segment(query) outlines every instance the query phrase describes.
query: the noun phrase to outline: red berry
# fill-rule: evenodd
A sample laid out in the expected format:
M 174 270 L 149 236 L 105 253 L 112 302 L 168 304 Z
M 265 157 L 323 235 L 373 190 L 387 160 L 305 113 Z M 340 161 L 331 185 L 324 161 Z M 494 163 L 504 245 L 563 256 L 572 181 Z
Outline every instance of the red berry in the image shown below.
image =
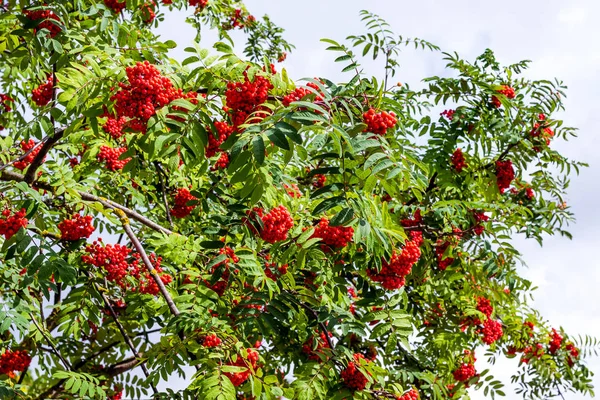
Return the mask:
M 288 231 L 293 227 L 293 220 L 289 212 L 285 206 L 281 205 L 274 208 L 267 214 L 262 217 L 263 227 L 260 233 L 262 239 L 269 243 L 286 240 L 288 235 Z
M 0 235 L 4 236 L 6 240 L 10 239 L 13 235 L 17 233 L 21 228 L 25 228 L 29 222 L 25 217 L 27 211 L 23 208 L 12 215 L 8 209 L 5 209 L 2 213 L 0 219 Z
M 369 362 L 361 353 L 357 353 L 353 355 L 354 361 L 349 363 L 347 367 L 341 372 L 340 376 L 345 386 L 354 391 L 366 389 L 365 388 L 368 382 L 368 378 L 364 374 L 358 367 L 362 361 L 359 360 L 364 360 L 368 363 Z
M 196 205 L 187 205 L 188 201 L 197 200 L 197 198 L 193 196 L 187 188 L 182 188 L 178 190 L 174 200 L 175 205 L 170 211 L 172 215 L 178 218 L 183 218 L 187 216 L 195 209 Z
M 322 218 L 316 228 L 311 238 L 321 238 L 324 245 L 330 248 L 335 249 L 346 247 L 348 243 L 353 240 L 354 230 L 352 227 L 335 226 L 329 226 L 329 220 L 325 218 Z
M 458 173 L 462 172 L 463 169 L 466 168 L 466 164 L 464 156 L 461 149 L 459 148 L 454 151 L 451 157 L 451 162 L 453 167 Z
M 396 117 L 394 113 L 387 113 L 385 110 L 378 113 L 373 109 L 371 107 L 367 112 L 363 114 L 363 120 L 367 125 L 364 131 L 367 132 L 371 132 L 381 136 L 385 135 L 388 129 L 393 127 L 396 125 L 397 121 Z
M 515 174 L 512 162 L 510 160 L 502 161 L 499 160 L 495 162 L 496 168 L 497 185 L 500 193 L 504 193 L 504 192 L 510 185 L 512 181 L 515 177 Z
M 89 238 L 95 229 L 91 223 L 92 221 L 92 216 L 86 216 L 84 217 L 79 214 L 75 214 L 72 219 L 66 219 L 59 223 L 58 227 L 61 232 L 61 240 L 74 241 L 79 240 L 83 238 Z

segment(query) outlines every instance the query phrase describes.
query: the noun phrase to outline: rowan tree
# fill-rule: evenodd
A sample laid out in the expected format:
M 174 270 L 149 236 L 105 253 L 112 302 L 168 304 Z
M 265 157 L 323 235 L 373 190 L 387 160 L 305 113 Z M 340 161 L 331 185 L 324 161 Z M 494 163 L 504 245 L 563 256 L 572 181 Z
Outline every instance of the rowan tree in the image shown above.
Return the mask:
M 519 276 L 520 255 L 511 242 L 518 235 L 542 242 L 545 235 L 569 235 L 565 228 L 574 218 L 563 199 L 570 175 L 584 165 L 556 152 L 554 142 L 576 136 L 555 114 L 563 109 L 564 85 L 559 81 L 525 79 L 520 75 L 528 61 L 502 67 L 489 49 L 469 62 L 424 40 L 399 37 L 383 19 L 364 10 L 365 33 L 347 37 L 343 43 L 323 38 L 348 81 L 338 83 L 321 76 L 295 82 L 278 65 L 293 48 L 270 18 L 254 18 L 240 0 L 87 0 L 34 2 L 9 0 L 0 6 L 0 188 L 0 300 L 0 398 L 111 398 L 131 397 L 225 399 L 468 399 L 468 387 L 491 396 L 504 396 L 503 383 L 473 365 L 476 358 L 516 357 L 521 361 L 513 379 L 524 398 L 550 398 L 572 391 L 592 395 L 591 375 L 583 359 L 597 350 L 595 338 L 575 337 L 549 323 L 527 304 L 535 284 Z M 401 50 L 407 45 L 441 53 L 448 65 L 445 77 L 428 77 L 422 90 L 394 82 Z M 175 9 L 185 9 L 199 36 L 182 63 L 170 58 L 167 51 L 178 44 L 162 40 L 151 31 Z M 157 385 L 192 368 L 189 387 L 159 391 Z M 242 29 L 248 38 L 243 57 L 235 55 L 229 32 Z M 381 76 L 366 76 L 360 63 L 365 56 L 381 64 Z M 218 31 L 218 43 L 200 41 L 201 28 Z

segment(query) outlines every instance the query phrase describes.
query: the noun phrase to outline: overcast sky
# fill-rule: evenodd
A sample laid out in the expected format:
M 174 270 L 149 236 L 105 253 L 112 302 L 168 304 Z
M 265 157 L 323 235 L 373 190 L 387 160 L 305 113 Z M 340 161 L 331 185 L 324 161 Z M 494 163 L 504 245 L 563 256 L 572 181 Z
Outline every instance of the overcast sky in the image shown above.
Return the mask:
M 318 41 L 325 37 L 340 41 L 347 36 L 365 32 L 358 12 L 365 8 L 387 19 L 395 32 L 405 37 L 419 37 L 432 42 L 446 51 L 456 51 L 464 58 L 472 60 L 488 47 L 494 50 L 500 62 L 506 64 L 528 59 L 534 61 L 526 76 L 538 79 L 558 77 L 568 85 L 567 111 L 559 115 L 568 125 L 580 128 L 580 137 L 569 142 L 553 141 L 552 146 L 570 157 L 591 164 L 578 177 L 574 175 L 567 200 L 578 220 L 569 230 L 575 235 L 573 240 L 557 237 L 548 239 L 542 248 L 534 241 L 517 240 L 516 245 L 523 253 L 528 266 L 522 273 L 537 285 L 534 305 L 555 326 L 563 326 L 572 334 L 587 334 L 600 337 L 600 292 L 596 292 L 600 277 L 598 254 L 600 250 L 600 217 L 595 196 L 600 194 L 599 136 L 596 122 L 600 114 L 600 44 L 600 0 L 519 0 L 489 1 L 475 0 L 433 1 L 378 0 L 369 2 L 352 0 L 306 0 L 300 1 L 246 0 L 247 8 L 257 17 L 267 14 L 279 25 L 286 29 L 285 38 L 297 47 L 278 68 L 285 67 L 292 78 L 323 76 L 335 81 L 348 79 L 339 74 L 339 64 L 333 63 L 334 54 L 325 51 L 325 44 Z M 397 80 L 415 85 L 426 76 L 444 74 L 441 55 L 407 49 L 401 59 L 401 70 L 396 74 Z M 193 30 L 183 23 L 185 12 L 177 13 L 166 12 L 166 18 L 158 32 L 166 39 L 174 39 L 180 46 L 173 54 L 178 58 L 194 36 Z M 496 365 L 491 371 L 507 383 L 517 364 L 507 360 Z M 598 374 L 594 385 L 600 388 L 600 359 L 590 359 L 589 364 Z M 566 400 L 577 400 L 585 397 L 569 393 L 564 395 Z M 211 35 L 205 35 L 202 47 L 210 47 Z M 508 390 L 508 399 L 517 398 Z M 482 395 L 474 394 L 472 399 L 481 399 Z M 378 69 L 371 73 L 381 75 Z M 169 387 L 179 384 L 171 381 Z M 480 371 L 485 367 L 477 364 Z

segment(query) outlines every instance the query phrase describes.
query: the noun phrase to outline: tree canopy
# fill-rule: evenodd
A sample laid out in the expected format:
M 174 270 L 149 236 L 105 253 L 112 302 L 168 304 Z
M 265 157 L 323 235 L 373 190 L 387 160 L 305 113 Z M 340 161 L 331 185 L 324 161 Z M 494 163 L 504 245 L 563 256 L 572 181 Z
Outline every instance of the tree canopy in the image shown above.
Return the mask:
M 323 40 L 348 80 L 344 83 L 317 76 L 294 82 L 279 65 L 294 48 L 271 18 L 255 18 L 239 0 L 85 0 L 36 2 L 11 0 L 0 3 L 0 322 L 0 397 L 25 399 L 66 398 L 113 399 L 128 397 L 220 399 L 462 399 L 475 389 L 492 398 L 505 395 L 504 383 L 474 366 L 475 359 L 519 358 L 513 378 L 519 396 L 540 400 L 573 392 L 594 395 L 585 358 L 595 353 L 599 343 L 592 337 L 570 336 L 563 328 L 553 327 L 529 304 L 535 286 L 519 274 L 521 256 L 512 243 L 517 235 L 541 242 L 546 235 L 570 235 L 566 229 L 573 217 L 564 199 L 570 176 L 585 165 L 554 151 L 553 141 L 573 139 L 576 131 L 555 117 L 563 107 L 566 86 L 559 80 L 530 80 L 520 75 L 530 62 L 501 66 L 490 49 L 471 61 L 421 39 L 398 36 L 384 19 L 367 11 L 361 12 L 365 33 Z M 440 53 L 446 62 L 447 74 L 426 78 L 422 90 L 395 82 L 402 50 L 407 46 Z M 168 56 L 177 43 L 162 40 L 152 31 L 175 9 L 186 10 L 199 35 L 181 62 Z M 243 55 L 236 55 L 230 33 L 238 28 L 247 35 Z M 189 376 L 188 388 L 158 389 L 177 374 Z M 379 61 L 381 76 L 366 76 L 361 64 L 365 58 Z M 218 43 L 202 41 L 202 28 L 218 31 Z

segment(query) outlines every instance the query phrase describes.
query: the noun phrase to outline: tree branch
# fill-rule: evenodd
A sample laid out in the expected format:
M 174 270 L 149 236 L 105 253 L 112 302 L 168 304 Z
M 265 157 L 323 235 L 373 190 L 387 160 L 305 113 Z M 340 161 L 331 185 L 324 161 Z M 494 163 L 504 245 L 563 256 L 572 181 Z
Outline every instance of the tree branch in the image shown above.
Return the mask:
M 19 161 L 21 161 L 34 151 L 48 139 L 48 136 L 44 138 L 30 149 L 24 153 L 24 154 L 17 158 L 10 161 L 3 165 L 0 165 L 0 171 L 1 171 Z
M 31 184 L 35 179 L 36 172 L 43 162 L 44 159 L 51 148 L 63 137 L 66 127 L 64 127 L 57 130 L 55 130 L 53 135 L 48 137 L 46 141 L 43 144 L 38 153 L 28 168 L 25 175 L 24 180 L 26 183 Z
M 146 378 L 149 378 L 150 374 L 145 364 L 145 361 L 141 361 L 142 356 L 140 352 L 138 352 L 133 342 L 127 333 L 125 329 L 119 320 L 117 315 L 105 294 L 101 291 L 96 283 L 93 284 L 96 290 L 100 295 L 107 308 L 125 341 L 127 345 L 136 357 L 136 361 L 140 361 L 140 365 Z M 154 394 L 158 394 L 158 391 L 154 384 L 150 384 Z M 88 271 L 86 271 L 88 278 L 93 282 L 92 274 Z
M 163 178 L 163 174 L 164 174 L 166 178 L 166 175 L 160 163 L 158 162 L 154 162 L 154 164 L 158 171 L 159 183 L 160 181 L 163 203 L 164 203 L 167 220 L 168 221 L 171 228 L 173 228 L 173 223 L 166 195 L 166 190 Z
M 68 371 L 72 370 L 72 368 L 69 362 L 64 358 L 62 356 L 51 340 L 46 334 L 42 328 L 37 322 L 33 314 L 29 313 L 30 316 L 34 325 L 35 325 L 38 330 L 46 340 L 50 346 L 53 352 L 61 361 L 65 367 Z
M 98 197 L 86 192 L 79 191 L 77 192 L 83 200 L 90 201 L 99 202 L 105 207 L 114 210 L 120 210 L 130 218 L 139 222 L 155 230 L 169 235 L 174 234 L 174 232 L 159 225 L 131 209 L 105 198 Z M 22 175 L 14 172 L 2 171 L 0 176 L 0 180 L 5 181 L 13 181 L 20 182 L 25 181 L 25 177 Z M 48 184 L 41 182 L 33 182 L 29 186 L 53 192 L 54 188 Z
M 174 302 L 157 272 L 148 257 L 142 245 L 132 230 L 128 220 L 123 212 L 116 211 L 119 217 L 127 235 L 139 254 L 140 254 L 143 262 L 157 284 L 162 295 L 167 303 L 171 312 L 174 316 L 178 316 L 180 312 Z

